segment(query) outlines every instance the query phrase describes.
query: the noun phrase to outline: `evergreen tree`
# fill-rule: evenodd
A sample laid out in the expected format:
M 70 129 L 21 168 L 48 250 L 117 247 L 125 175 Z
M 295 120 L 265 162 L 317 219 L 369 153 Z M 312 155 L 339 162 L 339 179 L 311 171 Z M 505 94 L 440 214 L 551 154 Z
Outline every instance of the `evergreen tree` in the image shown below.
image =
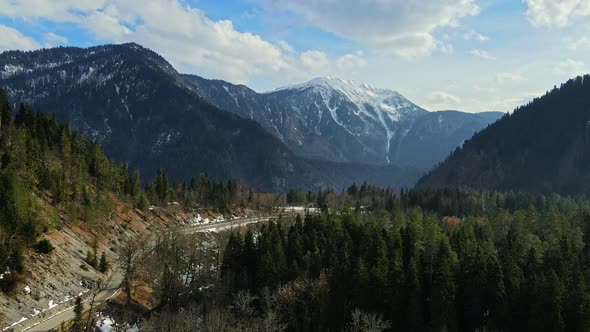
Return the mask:
M 99 266 L 99 269 L 101 273 L 106 273 L 108 269 L 108 264 L 105 253 L 103 252 L 101 255 Z
M 73 311 L 74 311 L 74 318 L 71 330 L 72 331 L 78 332 L 83 331 L 83 317 L 84 309 L 82 301 L 80 297 L 79 296 L 75 298 L 75 303 Z

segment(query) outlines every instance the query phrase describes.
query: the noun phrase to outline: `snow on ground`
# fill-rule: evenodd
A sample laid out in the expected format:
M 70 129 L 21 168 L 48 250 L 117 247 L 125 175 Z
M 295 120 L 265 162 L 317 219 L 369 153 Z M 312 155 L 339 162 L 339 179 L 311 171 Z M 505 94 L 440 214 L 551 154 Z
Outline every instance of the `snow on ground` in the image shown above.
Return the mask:
M 225 216 L 223 215 L 216 216 L 211 218 L 204 218 L 199 214 L 197 214 L 192 220 L 192 225 L 200 225 L 216 223 L 222 222 L 226 221 Z M 240 218 L 241 217 L 231 215 L 228 220 L 236 220 Z
M 96 327 L 102 332 L 110 332 L 119 331 L 123 330 L 129 332 L 138 332 L 140 328 L 136 325 L 130 326 L 128 326 L 124 328 L 116 323 L 113 318 L 112 318 L 108 316 L 104 316 L 99 318 L 96 323 Z
M 15 322 L 9 326 L 5 327 L 2 331 L 7 331 L 11 330 L 11 328 L 20 323 L 28 319 L 24 317 L 22 317 L 19 321 Z
M 296 206 L 286 206 L 284 207 L 275 207 L 275 209 L 282 210 L 286 212 L 309 213 L 315 213 L 319 212 L 319 209 L 314 207 Z

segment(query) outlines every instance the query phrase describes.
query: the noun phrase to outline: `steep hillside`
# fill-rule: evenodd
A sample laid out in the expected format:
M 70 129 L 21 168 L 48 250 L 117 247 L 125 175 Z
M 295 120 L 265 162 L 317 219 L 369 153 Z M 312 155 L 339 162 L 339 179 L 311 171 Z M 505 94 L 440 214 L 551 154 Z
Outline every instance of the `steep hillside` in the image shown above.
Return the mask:
M 260 193 L 233 181 L 222 182 L 204 176 L 188 184 L 174 184 L 168 180 L 165 170 L 158 170 L 156 178 L 143 187 L 139 172 L 130 170 L 126 164 L 112 162 L 105 156 L 100 145 L 70 131 L 69 126 L 57 122 L 54 115 L 32 111 L 28 106 L 21 106 L 14 116 L 5 93 L 0 88 L 0 330 L 6 330 L 12 326 L 19 330 L 72 306 L 75 297 L 88 297 L 101 279 L 106 290 L 118 289 L 123 277 L 125 250 L 130 243 L 139 251 L 141 242 L 165 229 L 181 224 L 224 220 L 220 213 L 235 216 L 247 213 L 250 217 L 256 213 L 247 207 L 256 205 L 270 210 L 275 201 L 270 194 Z
M 94 141 L 101 143 L 110 158 L 140 169 L 142 174 L 150 176 L 160 167 L 165 168 L 173 180 L 188 180 L 197 173 L 208 173 L 212 178 L 237 179 L 263 189 L 280 190 L 290 187 L 342 186 L 349 183 L 346 178 L 327 177 L 317 171 L 316 167 L 297 157 L 279 140 L 254 121 L 221 111 L 202 97 L 198 89 L 181 77 L 172 66 L 157 54 L 136 44 L 98 46 L 85 49 L 67 47 L 28 52 L 12 51 L 0 54 L 0 86 L 5 88 L 13 106 L 24 101 L 41 110 L 55 113 L 58 120 L 66 123 Z M 362 170 L 354 174 L 359 177 L 366 177 Z
M 157 168 L 164 167 L 174 179 L 186 179 L 203 171 L 214 177 L 248 179 L 253 184 L 268 188 L 277 186 L 291 177 L 302 173 L 302 166 L 282 144 L 255 123 L 220 111 L 199 97 L 176 73 L 166 61 L 154 53 L 135 44 L 123 44 L 82 49 L 62 48 L 30 52 L 6 52 L 0 55 L 0 67 L 7 69 L 0 84 L 5 87 L 13 103 L 24 101 L 32 104 L 37 109 L 55 113 L 58 119 L 81 131 L 86 136 L 103 144 L 109 157 L 139 168 L 143 174 L 154 174 Z
M 589 75 L 573 79 L 552 90 L 545 95 L 516 110 L 477 134 L 449 156 L 446 160 L 419 181 L 418 187 L 469 186 L 505 190 L 517 190 L 547 193 L 553 192 L 574 195 L 590 195 L 590 92 Z
M 193 75 L 183 75 L 197 87 L 201 95 L 220 108 L 258 122 L 300 156 L 333 161 L 376 164 L 393 164 L 428 169 L 474 133 L 497 119 L 502 114 L 494 113 L 483 116 L 459 112 L 438 112 L 434 115 L 417 106 L 395 91 L 375 88 L 363 83 L 343 80 L 332 76 L 314 79 L 308 82 L 279 89 L 265 93 L 257 93 L 248 87 L 217 80 L 209 80 Z M 432 119 L 439 121 L 433 124 Z
M 72 135 L 67 126 L 57 124 L 53 116 L 35 112 L 22 106 L 14 119 L 5 93 L 0 89 L 0 328 L 10 325 L 16 321 L 47 314 L 48 310 L 79 295 L 84 295 L 96 284 L 96 280 L 108 277 L 109 266 L 116 265 L 117 250 L 124 242 L 147 229 L 154 228 L 163 223 L 165 219 L 152 220 L 139 210 L 134 209 L 134 202 L 140 203 L 141 188 L 131 195 L 127 167 L 110 162 L 103 154 L 101 148 L 78 135 Z M 103 254 L 106 265 L 101 267 L 98 262 Z

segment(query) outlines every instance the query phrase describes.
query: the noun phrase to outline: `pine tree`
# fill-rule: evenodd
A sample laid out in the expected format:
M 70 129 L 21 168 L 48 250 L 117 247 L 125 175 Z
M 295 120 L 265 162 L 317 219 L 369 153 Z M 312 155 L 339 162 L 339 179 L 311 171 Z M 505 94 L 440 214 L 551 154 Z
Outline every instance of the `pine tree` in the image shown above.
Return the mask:
M 155 189 L 159 203 L 165 203 L 168 201 L 169 197 L 169 186 L 168 177 L 164 169 L 158 168 L 157 173 L 155 181 Z
M 220 272 L 225 284 L 231 293 L 238 290 L 238 278 L 240 274 L 240 259 L 242 258 L 243 246 L 242 239 L 239 233 L 231 232 L 223 256 Z
M 129 177 L 129 183 L 128 194 L 132 197 L 137 197 L 141 192 L 141 183 L 140 174 L 138 169 L 134 169 Z
M 506 296 L 507 296 L 504 284 L 504 277 L 500 263 L 496 254 L 492 252 L 486 259 L 486 269 L 487 273 L 486 280 L 486 288 L 485 292 L 486 304 L 489 312 L 488 319 L 489 320 L 488 324 L 492 329 L 505 327 L 506 320 L 506 316 L 508 313 L 506 306 Z
M 91 250 L 88 250 L 86 256 L 86 262 L 90 265 L 94 267 L 98 266 L 97 265 L 97 258 Z
M 454 259 L 452 251 L 448 242 L 443 240 L 440 244 L 437 255 L 435 270 L 433 276 L 431 295 L 431 299 L 429 304 L 431 321 L 434 328 L 441 331 L 447 330 L 451 330 L 450 326 L 455 320 L 454 313 L 456 286 L 454 275 Z
M 99 269 L 101 273 L 106 273 L 108 269 L 108 264 L 105 253 L 103 252 L 101 255 L 99 266 Z
M 84 309 L 82 301 L 80 297 L 78 296 L 75 301 L 74 310 L 73 308 L 74 314 L 74 318 L 71 330 L 77 332 L 82 331 L 83 329 L 83 313 Z

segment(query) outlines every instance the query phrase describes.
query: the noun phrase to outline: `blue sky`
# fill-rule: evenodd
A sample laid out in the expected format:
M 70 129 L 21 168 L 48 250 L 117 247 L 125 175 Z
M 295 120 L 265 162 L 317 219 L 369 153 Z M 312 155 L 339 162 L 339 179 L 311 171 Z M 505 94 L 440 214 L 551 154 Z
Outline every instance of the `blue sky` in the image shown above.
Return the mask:
M 21 49 L 25 50 L 64 45 L 85 47 L 107 43 L 137 42 L 163 55 L 180 71 L 245 84 L 260 91 L 331 74 L 399 91 L 416 103 L 430 110 L 455 109 L 471 112 L 488 111 L 508 111 L 570 78 L 588 72 L 590 42 L 590 1 L 586 0 L 249 0 L 59 0 L 0 0 L 0 50 Z

